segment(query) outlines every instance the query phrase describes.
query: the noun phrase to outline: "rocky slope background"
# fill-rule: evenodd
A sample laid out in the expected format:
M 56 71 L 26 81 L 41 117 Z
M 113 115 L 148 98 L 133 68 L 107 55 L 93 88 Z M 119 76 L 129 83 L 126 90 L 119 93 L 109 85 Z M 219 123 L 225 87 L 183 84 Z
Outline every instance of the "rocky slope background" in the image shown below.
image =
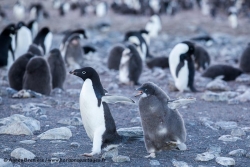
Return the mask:
M 156 159 L 147 159 L 143 157 L 147 154 L 143 140 L 139 140 L 125 143 L 108 153 L 89 159 L 80 155 L 91 150 L 92 144 L 82 125 L 79 109 L 79 94 L 83 83 L 80 79 L 68 74 L 63 90 L 55 89 L 50 96 L 42 96 L 38 95 L 34 98 L 12 98 L 11 95 L 13 90 L 9 89 L 7 71 L 3 69 L 0 70 L 0 158 L 0 166 L 125 166 L 174 166 L 178 167 L 195 166 L 203 167 L 214 166 L 227 166 L 234 165 L 238 167 L 247 167 L 250 163 L 250 102 L 250 91 L 249 87 L 250 79 L 249 74 L 243 74 L 234 81 L 226 82 L 219 80 L 214 81 L 201 77 L 201 72 L 197 71 L 195 77 L 195 84 L 200 93 L 185 92 L 181 94 L 172 90 L 173 81 L 169 69 L 160 69 L 150 70 L 145 64 L 139 82 L 144 83 L 150 81 L 154 82 L 167 92 L 171 98 L 184 97 L 194 97 L 198 100 L 193 104 L 188 105 L 179 109 L 184 119 L 187 130 L 187 151 L 166 151 L 158 153 Z M 90 44 L 97 48 L 97 53 L 85 57 L 85 66 L 92 66 L 99 74 L 103 85 L 111 94 L 122 95 L 132 98 L 136 101 L 136 105 L 115 104 L 109 105 L 119 131 L 128 135 L 142 135 L 138 106 L 138 99 L 134 97 L 136 86 L 133 87 L 119 84 L 117 71 L 110 71 L 107 67 L 108 50 L 115 44 L 119 43 L 123 40 L 124 32 L 144 28 L 150 16 L 134 15 L 120 15 L 109 11 L 108 15 L 103 18 L 98 18 L 92 14 L 80 17 L 78 11 L 69 12 L 64 17 L 60 17 L 57 10 L 52 9 L 50 1 L 46 0 L 43 4 L 50 14 L 50 18 L 39 23 L 39 27 L 49 26 L 53 33 L 53 39 L 52 48 L 58 48 L 63 37 L 62 32 L 70 29 L 85 28 L 90 39 L 81 41 L 85 44 Z M 168 56 L 171 50 L 176 43 L 187 40 L 204 32 L 209 33 L 217 42 L 208 47 L 204 42 L 197 43 L 206 48 L 211 57 L 211 64 L 228 64 L 238 67 L 238 61 L 249 40 L 249 32 L 250 26 L 248 18 L 244 17 L 239 18 L 239 25 L 237 29 L 230 28 L 226 15 L 221 14 L 214 19 L 202 15 L 197 8 L 189 11 L 182 11 L 173 16 L 161 15 L 163 29 L 158 38 L 152 39 L 150 51 L 153 56 Z M 12 14 L 12 7 L 16 1 L 0 1 L 2 7 L 8 15 L 7 19 L 2 21 L 0 25 L 1 29 L 11 22 L 17 22 Z M 4 162 L 4 159 L 15 158 L 21 159 L 25 158 L 30 159 L 34 158 L 43 160 L 47 162 Z M 97 25 L 105 21 L 111 25 L 110 31 L 105 32 L 99 31 Z M 85 161 L 101 160 L 105 158 L 104 162 L 61 162 L 74 159 Z M 130 128 L 124 130 L 120 128 Z

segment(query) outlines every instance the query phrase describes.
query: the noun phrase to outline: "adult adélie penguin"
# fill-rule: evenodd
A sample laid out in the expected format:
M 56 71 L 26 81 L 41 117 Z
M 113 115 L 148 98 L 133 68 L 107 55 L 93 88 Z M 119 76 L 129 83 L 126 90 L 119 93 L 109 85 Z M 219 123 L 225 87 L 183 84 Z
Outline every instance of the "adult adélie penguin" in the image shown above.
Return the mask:
M 119 135 L 116 130 L 116 126 L 107 103 L 114 103 L 121 102 L 134 103 L 134 101 L 126 97 L 120 96 L 114 96 L 106 95 L 100 80 L 98 73 L 91 67 L 84 67 L 84 68 L 73 70 L 75 71 L 70 71 L 70 74 L 76 75 L 84 80 L 84 82 L 81 90 L 79 102 L 80 106 L 80 111 L 82 119 L 83 124 L 87 134 L 93 143 L 92 152 L 82 154 L 85 156 L 92 156 L 96 154 L 101 154 L 101 149 L 105 147 L 110 144 L 118 144 L 118 142 L 121 142 L 122 136 Z

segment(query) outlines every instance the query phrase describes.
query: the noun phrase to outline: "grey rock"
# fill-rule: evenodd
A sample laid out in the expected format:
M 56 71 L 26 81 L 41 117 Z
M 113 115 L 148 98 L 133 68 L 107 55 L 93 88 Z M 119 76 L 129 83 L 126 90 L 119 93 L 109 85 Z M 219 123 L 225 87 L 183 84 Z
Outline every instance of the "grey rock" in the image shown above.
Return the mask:
M 53 105 L 58 105 L 59 103 L 59 101 L 53 98 L 50 98 L 43 102 L 44 104 Z
M 249 89 L 242 94 L 238 96 L 233 99 L 232 98 L 229 102 L 229 104 L 236 104 L 240 102 L 241 102 L 241 103 L 250 101 L 250 89 Z
M 227 142 L 234 142 L 238 140 L 241 140 L 241 138 L 232 136 L 230 135 L 222 135 L 221 138 L 220 136 L 218 140 L 221 140 Z
M 77 117 L 72 117 L 74 118 L 64 118 L 58 121 L 57 123 L 63 124 L 66 125 L 80 126 L 83 125 L 81 118 Z
M 68 126 L 66 127 L 72 130 L 75 130 L 77 128 L 75 126 L 69 125 L 71 126 Z
M 216 122 L 215 125 L 216 126 L 220 128 L 225 130 L 237 128 L 237 123 L 233 121 L 218 121 L 220 122 Z
M 8 92 L 6 94 L 10 97 L 11 97 L 16 93 L 18 92 L 14 89 L 10 88 L 6 88 L 6 92 Z
M 130 128 L 119 128 L 117 131 L 119 135 L 124 136 L 133 137 L 138 137 L 136 136 L 141 137 L 143 136 L 143 132 L 142 127 L 132 127 Z
M 226 91 L 230 90 L 230 89 L 225 81 L 222 80 L 218 78 L 219 79 L 216 79 L 208 83 L 206 87 L 207 90 L 216 91 Z
M 124 162 L 129 162 L 130 160 L 131 159 L 127 156 L 119 155 L 117 156 L 116 156 L 112 158 L 113 162 L 119 162 L 117 163 Z
M 73 142 L 69 145 L 72 147 L 76 147 L 77 148 L 81 145 L 77 142 Z
M 51 94 L 55 95 L 59 95 L 63 93 L 63 90 L 60 88 L 54 88 L 51 93 Z
M 244 74 L 240 75 L 240 76 L 236 78 L 236 82 L 241 82 L 242 83 L 249 84 L 250 82 L 250 76 L 247 74 Z
M 247 150 L 240 149 L 236 149 L 238 150 L 234 150 L 228 153 L 230 154 L 228 155 L 238 157 L 245 156 L 247 152 L 245 151 Z
M 214 122 L 211 121 L 211 119 L 210 121 L 208 117 L 200 117 L 199 119 L 202 123 L 204 125 L 209 128 L 213 130 L 219 130 L 214 127 L 212 126 L 214 126 Z
M 0 99 L 0 105 L 3 104 L 3 101 L 1 96 Z
M 133 123 L 140 123 L 141 122 L 141 118 L 139 117 L 134 117 L 136 118 L 132 118 L 130 122 Z
M 76 104 L 72 105 L 72 108 L 76 110 L 80 110 L 80 106 L 79 103 L 74 103 Z
M 246 85 L 241 85 L 235 90 L 238 92 L 242 92 L 242 93 L 246 91 L 248 88 Z
M 7 147 L 5 148 L 4 148 L 0 151 L 3 153 L 10 153 L 12 149 Z
M 76 103 L 72 101 L 67 102 L 69 101 L 65 102 L 65 106 L 71 108 L 72 108 L 72 106 Z
M 20 91 L 13 94 L 12 97 L 13 98 L 34 98 L 32 97 L 37 98 L 42 97 L 42 94 L 39 93 L 31 90 L 23 90 L 25 89 L 21 90 Z
M 42 120 L 47 120 L 47 115 L 41 115 L 40 118 Z
M 22 140 L 24 141 L 20 141 L 20 143 L 25 144 L 33 144 L 37 142 L 33 140 Z
M 28 109 L 28 111 L 24 114 L 27 116 L 36 117 L 46 114 L 46 111 L 43 109 L 39 107 L 35 107 Z
M 66 155 L 66 153 L 62 152 L 55 152 L 57 153 L 52 153 L 52 156 L 61 157 Z
M 208 152 L 214 155 L 215 157 L 219 157 L 219 155 L 221 152 L 221 147 L 217 146 L 211 146 L 207 149 L 207 153 Z
M 237 129 L 232 129 L 231 134 L 233 136 L 239 137 L 244 136 L 247 134 L 244 132 L 245 131 L 240 128 L 235 128 Z
M 17 148 L 11 152 L 11 157 L 13 157 L 17 159 L 23 159 L 25 158 L 30 159 L 34 159 L 35 157 L 35 155 L 31 152 L 23 148 Z
M 72 138 L 72 134 L 70 129 L 66 127 L 59 127 L 61 128 L 57 128 L 51 129 L 39 135 L 38 138 L 43 139 L 52 139 L 56 140 L 60 139 L 64 139 L 68 140 L 71 136 Z
M 22 115 L 16 114 L 13 115 L 9 117 L 0 119 L 0 124 L 3 124 L 3 126 L 0 126 L 0 134 L 4 134 L 19 135 L 23 134 L 26 135 L 33 135 L 33 132 L 36 131 L 40 130 L 40 122 L 30 117 L 26 117 Z
M 159 166 L 160 164 L 161 163 L 157 160 L 150 160 L 150 165 L 153 166 Z
M 225 157 L 217 157 L 216 160 L 217 163 L 224 166 L 234 166 L 235 164 L 235 160 L 233 158 Z
M 171 161 L 174 167 L 192 167 L 190 166 L 185 162 L 183 161 L 178 161 L 174 159 Z
M 118 155 L 118 148 L 117 147 L 115 148 L 110 149 L 103 153 L 102 158 L 106 158 L 104 159 L 108 158 L 111 158 L 119 156 Z
M 201 98 L 206 101 L 225 101 L 229 100 L 228 96 L 225 94 L 220 93 L 216 93 L 208 91 L 206 91 L 202 96 Z
M 250 132 L 250 127 L 243 127 L 242 130 L 248 132 Z
M 203 152 L 205 153 L 197 154 L 197 155 L 195 159 L 197 161 L 209 161 L 215 158 L 214 154 L 213 154 L 209 152 Z
M 65 143 L 67 141 L 59 140 L 52 140 L 54 141 L 50 141 L 50 143 Z
M 13 167 L 13 166 L 12 162 L 4 160 L 5 159 L 0 158 L 0 167 Z
M 247 158 L 250 158 L 250 153 L 249 151 L 246 155 Z
M 78 89 L 67 89 L 66 92 L 67 94 L 74 97 L 78 97 L 80 94 L 80 90 Z
M 185 143 L 180 143 L 182 144 L 178 144 L 177 147 L 180 151 L 184 151 L 187 150 L 187 147 Z

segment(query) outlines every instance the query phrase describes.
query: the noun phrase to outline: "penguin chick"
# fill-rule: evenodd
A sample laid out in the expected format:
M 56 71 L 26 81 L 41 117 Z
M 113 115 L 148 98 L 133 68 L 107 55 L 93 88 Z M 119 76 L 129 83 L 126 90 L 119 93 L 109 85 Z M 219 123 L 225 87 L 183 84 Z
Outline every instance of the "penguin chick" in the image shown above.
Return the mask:
M 13 63 L 8 72 L 8 78 L 10 87 L 18 91 L 22 89 L 23 85 L 23 78 L 26 68 L 26 66 L 31 58 L 35 56 L 34 55 L 30 53 L 27 53 L 21 56 Z
M 141 96 L 139 100 L 139 109 L 143 131 L 145 144 L 148 153 L 150 153 L 146 158 L 150 157 L 155 158 L 155 153 L 159 151 L 173 149 L 184 143 L 186 140 L 186 131 L 184 122 L 181 115 L 176 108 L 172 109 L 168 107 L 168 104 L 173 102 L 164 91 L 155 84 L 150 82 L 144 84 L 137 89 L 138 93 L 136 96 Z
M 53 35 L 48 27 L 45 27 L 41 29 L 36 36 L 33 41 L 33 43 L 37 45 L 42 50 L 44 55 L 48 54 L 51 46 L 52 45 L 52 41 Z
M 39 56 L 43 56 L 42 52 L 41 51 L 37 45 L 35 44 L 31 44 L 29 47 L 28 52 L 33 54 L 34 55 Z
M 120 63 L 122 55 L 122 51 L 123 52 L 125 48 L 124 45 L 120 44 L 116 44 L 118 45 L 115 45 L 111 48 L 109 52 L 108 63 L 108 68 L 110 69 L 119 70 Z
M 64 61 L 59 50 L 57 49 L 53 49 L 52 51 L 51 49 L 48 59 L 48 63 L 50 67 L 50 70 L 52 78 L 52 88 L 59 88 L 63 89 L 63 84 L 66 78 L 66 69 Z
M 178 44 L 174 47 L 170 53 L 169 58 L 169 64 L 171 75 L 173 76 L 176 88 L 180 91 L 182 92 L 189 89 L 194 92 L 196 92 L 197 91 L 193 85 L 194 83 L 195 70 L 193 61 L 191 56 L 194 54 L 195 48 L 193 43 L 188 41 L 185 41 Z
M 156 58 L 148 59 L 146 62 L 146 63 L 148 67 L 148 68 L 152 69 L 154 67 L 159 67 L 163 69 L 165 68 L 169 68 L 169 66 L 168 57 L 154 57 Z
M 73 70 L 69 73 L 80 77 L 84 82 L 81 91 L 79 100 L 81 117 L 82 117 L 82 121 L 87 134 L 93 143 L 92 152 L 90 153 L 84 153 L 85 156 L 92 156 L 96 154 L 101 154 L 101 149 L 105 146 L 109 144 L 114 144 L 120 142 L 121 138 L 118 134 L 116 130 L 116 126 L 113 118 L 110 112 L 109 107 L 107 103 L 125 102 L 134 103 L 134 101 L 128 98 L 121 96 L 106 96 L 98 74 L 92 67 L 85 67 L 85 68 Z
M 52 82 L 50 70 L 49 66 L 45 59 L 44 59 L 41 57 L 35 57 L 31 59 L 30 60 L 26 66 L 26 70 L 24 74 L 23 81 L 23 89 L 29 90 L 27 89 L 29 89 L 42 94 L 46 95 L 50 95 L 50 94 L 52 87 Z
M 139 85 L 139 83 L 138 81 L 140 76 L 142 72 L 142 61 L 140 56 L 136 48 L 133 44 L 129 44 L 126 49 L 122 52 L 122 55 L 119 68 L 119 79 L 121 83 L 132 85 Z
M 199 70 L 201 68 L 203 68 L 204 71 L 209 65 L 210 63 L 210 57 L 208 53 L 202 46 L 196 45 L 195 44 L 194 59 L 196 65 L 196 69 Z
M 210 78 L 214 79 L 219 76 L 223 76 L 223 78 L 222 79 L 226 81 L 230 81 L 234 80 L 243 73 L 240 69 L 232 67 L 233 66 L 227 65 L 217 64 L 219 65 L 214 65 L 209 67 L 202 75 L 204 77 Z

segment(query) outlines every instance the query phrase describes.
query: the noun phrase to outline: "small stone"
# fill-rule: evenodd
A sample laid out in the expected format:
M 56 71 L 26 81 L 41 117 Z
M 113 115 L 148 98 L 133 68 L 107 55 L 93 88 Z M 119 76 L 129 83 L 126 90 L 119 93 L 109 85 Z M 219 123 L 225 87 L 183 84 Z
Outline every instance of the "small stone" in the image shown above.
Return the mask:
M 55 152 L 57 153 L 52 153 L 52 156 L 61 157 L 66 155 L 66 153 L 62 152 Z
M 1 152 L 4 153 L 10 153 L 12 149 L 7 147 L 7 148 L 2 149 Z
M 33 144 L 37 142 L 33 140 L 22 140 L 24 141 L 20 141 L 20 143 L 25 144 Z
M 109 150 L 103 153 L 102 158 L 106 159 L 107 158 L 111 158 L 119 156 L 118 155 L 118 148 L 117 147 L 115 148 L 109 149 Z
M 12 98 L 33 98 L 33 97 L 37 98 L 42 97 L 42 94 L 39 93 L 31 90 L 23 90 L 25 89 L 21 90 L 18 92 L 12 95 Z
M 240 128 L 235 128 L 237 129 L 233 129 L 231 132 L 231 135 L 234 136 L 239 137 L 244 136 L 247 134 L 244 132 L 245 131 Z
M 202 96 L 201 98 L 206 101 L 226 101 L 228 100 L 228 96 L 224 94 L 220 93 L 216 93 L 208 91 L 206 91 Z
M 206 88 L 207 90 L 216 91 L 226 91 L 230 90 L 230 89 L 227 84 L 228 83 L 220 79 L 216 79 L 212 81 L 207 84 Z
M 250 132 L 250 127 L 243 127 L 242 130 L 245 131 Z
M 117 163 L 124 162 L 129 162 L 130 160 L 131 159 L 127 156 L 119 155 L 117 156 L 116 156 L 112 158 L 113 162 L 119 162 Z
M 178 144 L 177 147 L 180 151 L 184 151 L 187 150 L 187 147 L 185 143 L 180 143 L 182 144 Z
M 174 167 L 192 167 L 190 166 L 185 162 L 183 161 L 178 161 L 174 159 L 171 161 Z
M 51 93 L 51 94 L 55 95 L 59 95 L 63 93 L 63 90 L 60 88 L 54 88 Z
M 72 138 L 72 134 L 70 129 L 66 127 L 59 127 L 61 128 L 57 128 L 51 129 L 43 133 L 38 136 L 41 139 L 64 139 L 68 140 L 71 136 Z
M 16 93 L 18 92 L 14 89 L 10 88 L 6 88 L 7 93 L 9 97 L 11 97 Z
M 7 160 L 8 159 L 4 159 L 0 158 L 0 167 L 13 167 L 13 166 L 12 162 Z
M 50 143 L 65 143 L 67 141 L 59 140 L 53 140 L 55 141 L 50 141 Z
M 13 157 L 17 159 L 23 159 L 25 158 L 30 159 L 34 159 L 35 157 L 35 155 L 31 152 L 23 148 L 17 148 L 11 152 L 11 157 Z
M 40 118 L 42 120 L 47 120 L 47 115 L 41 115 Z
M 230 135 L 222 135 L 221 138 L 220 136 L 218 140 L 221 140 L 227 142 L 234 142 L 238 140 L 241 140 L 241 138 L 232 136 Z
M 66 92 L 68 95 L 78 97 L 80 93 L 80 90 L 78 89 L 67 89 Z
M 250 101 L 250 89 L 249 89 L 242 94 L 238 96 L 233 99 L 232 100 L 232 101 L 243 102 L 241 103 L 245 102 Z
M 247 158 L 250 158 L 250 153 L 249 151 L 246 155 Z
M 80 108 L 79 103 L 74 103 L 76 104 L 72 105 L 72 108 L 76 110 L 80 110 Z
M 238 150 L 234 150 L 230 152 L 229 151 L 229 155 L 237 157 L 240 157 L 246 155 L 247 151 L 246 153 L 246 150 L 240 149 L 236 149 Z
M 233 121 L 218 121 L 220 122 L 216 122 L 215 125 L 220 128 L 225 130 L 237 128 L 237 123 Z
M 150 160 L 150 165 L 153 166 L 159 166 L 160 164 L 161 163 L 157 160 Z
M 1 96 L 0 99 L 0 105 L 3 104 L 3 101 Z
M 76 147 L 77 148 L 81 145 L 77 142 L 73 142 L 69 145 L 72 147 Z
M 247 74 L 243 74 L 238 77 L 236 79 L 237 82 L 240 82 L 248 84 L 250 83 L 250 76 Z
M 234 166 L 235 164 L 235 160 L 233 158 L 225 157 L 217 157 L 216 160 L 217 163 L 224 166 Z
M 66 125 L 81 126 L 83 125 L 81 118 L 77 117 L 72 117 L 74 118 L 64 118 L 58 121 L 57 123 L 63 124 Z
M 208 152 L 212 154 L 216 157 L 219 157 L 219 155 L 221 152 L 221 147 L 215 146 L 211 146 L 207 149 L 207 153 Z
M 58 105 L 59 104 L 58 100 L 57 100 L 53 98 L 50 98 L 43 102 L 44 104 L 53 105 Z
M 134 117 L 136 118 L 132 118 L 130 122 L 133 123 L 140 123 L 141 122 L 141 118 L 139 117 Z
M 205 152 L 201 154 L 197 154 L 196 158 L 194 159 L 197 161 L 209 161 L 215 158 L 215 157 L 212 153 L 208 152 Z
M 143 132 L 142 127 L 132 127 L 130 128 L 119 128 L 117 131 L 119 135 L 123 136 L 134 137 L 138 136 L 139 137 L 143 137 Z

